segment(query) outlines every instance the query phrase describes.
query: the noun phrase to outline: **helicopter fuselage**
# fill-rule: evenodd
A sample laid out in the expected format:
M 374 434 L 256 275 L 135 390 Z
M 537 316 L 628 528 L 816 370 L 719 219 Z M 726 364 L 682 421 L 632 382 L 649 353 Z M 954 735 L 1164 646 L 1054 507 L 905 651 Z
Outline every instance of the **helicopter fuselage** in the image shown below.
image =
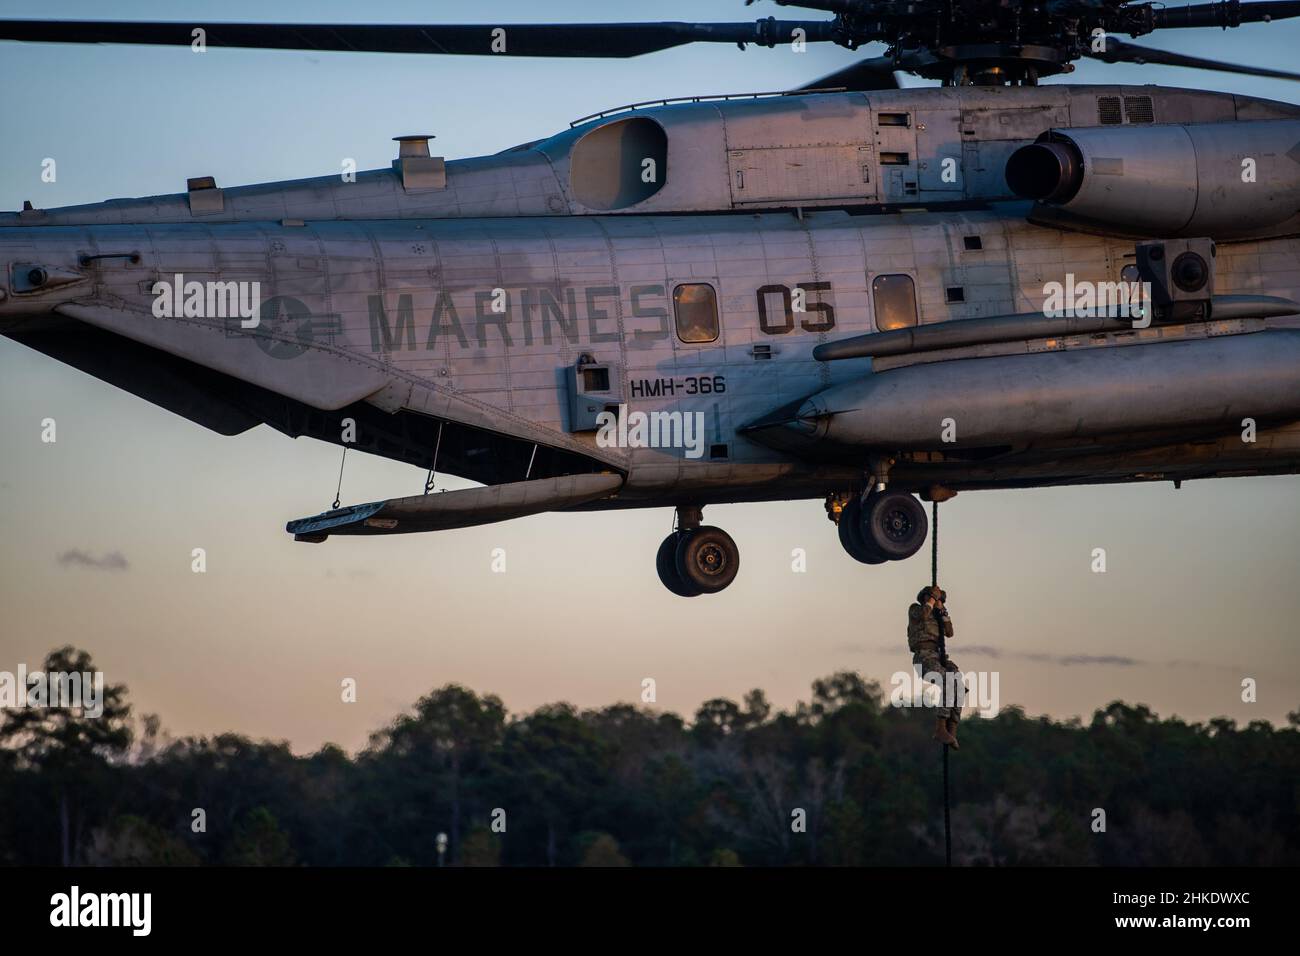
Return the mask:
M 907 490 L 1006 487 L 1297 472 L 1300 459 L 1300 334 L 1277 310 L 1077 335 L 1042 334 L 885 357 L 817 361 L 813 348 L 847 337 L 989 317 L 1041 314 L 1055 289 L 1117 284 L 1134 257 L 1134 236 L 1102 223 L 1034 222 L 1043 205 L 1013 196 L 1005 175 L 1009 157 L 1050 130 L 1262 124 L 1286 138 L 1300 107 L 1230 95 L 1155 88 L 1046 86 L 831 93 L 685 103 L 597 116 L 555 137 L 489 157 L 443 163 L 415 145 L 385 170 L 226 190 L 199 179 L 183 194 L 0 215 L 0 332 L 228 435 L 262 422 L 494 485 L 605 472 L 623 478 L 615 492 L 565 506 L 597 508 L 818 497 L 861 484 L 869 457 L 889 456 L 891 486 Z M 1216 237 L 1215 295 L 1300 299 L 1300 243 L 1290 207 L 1271 224 Z M 772 413 L 856 383 L 872 385 L 857 408 L 824 408 L 820 423 L 793 416 L 780 429 Z M 1294 157 L 1259 156 L 1268 171 Z M 852 427 L 816 430 L 837 416 Z

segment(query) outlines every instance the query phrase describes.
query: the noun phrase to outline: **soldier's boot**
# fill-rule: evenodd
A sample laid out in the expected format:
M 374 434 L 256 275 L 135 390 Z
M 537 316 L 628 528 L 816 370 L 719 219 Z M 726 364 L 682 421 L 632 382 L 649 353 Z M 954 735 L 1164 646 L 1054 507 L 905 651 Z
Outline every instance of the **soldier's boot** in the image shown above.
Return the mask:
M 949 733 L 946 719 L 938 716 L 933 738 L 946 745 L 956 747 L 957 743 L 956 739 Z
M 951 746 L 956 750 L 960 748 L 956 736 L 959 720 L 949 717 L 946 721 L 946 727 L 949 734 L 953 739 Z

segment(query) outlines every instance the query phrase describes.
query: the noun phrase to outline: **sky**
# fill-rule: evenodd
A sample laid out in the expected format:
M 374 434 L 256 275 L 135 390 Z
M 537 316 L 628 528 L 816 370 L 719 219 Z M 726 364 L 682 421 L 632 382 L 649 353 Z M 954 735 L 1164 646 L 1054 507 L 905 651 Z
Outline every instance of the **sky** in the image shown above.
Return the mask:
M 643 679 L 655 680 L 656 707 L 690 716 L 704 700 L 760 688 L 782 709 L 808 697 L 812 680 L 846 668 L 881 681 L 906 668 L 906 608 L 929 574 L 928 547 L 908 561 L 867 568 L 844 555 L 820 500 L 709 507 L 705 519 L 733 535 L 743 556 L 739 579 L 723 594 L 684 601 L 661 588 L 653 554 L 672 523 L 671 509 L 537 517 L 437 534 L 294 543 L 284 521 L 326 510 L 335 495 L 340 449 L 260 428 L 226 439 L 0 337 L 0 671 L 36 667 L 49 649 L 67 643 L 89 649 L 110 683 L 125 683 L 138 713 L 158 713 L 172 735 L 238 732 L 310 751 L 329 741 L 351 750 L 423 694 L 452 681 L 502 698 L 515 713 L 561 699 L 586 708 L 640 700 Z M 345 157 L 364 169 L 388 165 L 398 133 L 434 132 L 436 153 L 454 158 L 486 154 L 566 128 L 570 120 L 611 106 L 662 97 L 791 88 L 880 49 L 741 50 L 699 45 L 627 60 L 580 61 L 257 51 L 32 45 L 0 44 L 0 86 L 10 107 L 0 139 L 0 210 L 182 191 L 187 177 L 209 175 L 227 186 L 337 173 Z M 941 507 L 940 571 L 957 629 L 949 651 L 963 669 L 998 670 L 1000 703 L 1057 718 L 1084 717 L 1115 699 L 1146 704 L 1163 716 L 1284 721 L 1300 704 L 1299 477 L 1001 492 L 967 492 Z M 428 2 L 198 3 L 121 1 L 111 5 L 112 18 L 354 22 L 515 22 L 798 19 L 802 12 L 765 3 L 666 0 L 651 7 L 631 2 Z M 1300 41 L 1300 24 L 1284 23 L 1228 31 L 1172 31 L 1138 41 L 1206 57 L 1287 68 Z M 1294 101 L 1300 87 L 1285 82 L 1163 68 L 1106 66 L 1082 61 L 1070 82 L 1127 82 L 1210 88 Z M 409 466 L 350 453 L 342 500 L 355 503 L 420 492 L 425 474 Z M 109 16 L 103 3 L 0 0 L 0 17 L 91 19 Z M 57 182 L 40 181 L 44 158 L 57 159 Z M 192 549 L 206 549 L 207 572 L 191 572 Z M 56 419 L 57 441 L 41 442 L 42 419 Z M 1107 572 L 1092 571 L 1094 548 L 1106 548 Z M 807 551 L 807 572 L 792 571 L 794 548 Z M 1243 679 L 1257 681 L 1257 701 L 1241 700 Z M 341 701 L 345 678 L 356 680 L 356 703 Z M 506 549 L 506 572 L 491 570 L 495 548 Z

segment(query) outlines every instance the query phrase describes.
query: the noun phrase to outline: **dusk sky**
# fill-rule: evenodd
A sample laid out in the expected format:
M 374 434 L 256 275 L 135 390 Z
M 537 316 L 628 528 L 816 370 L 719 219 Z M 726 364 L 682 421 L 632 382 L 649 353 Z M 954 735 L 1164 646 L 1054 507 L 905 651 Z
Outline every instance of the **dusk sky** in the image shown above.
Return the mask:
M 709 507 L 705 520 L 729 531 L 741 549 L 741 575 L 725 593 L 686 601 L 668 594 L 654 574 L 654 551 L 672 525 L 671 509 L 537 517 L 461 531 L 295 544 L 283 523 L 328 509 L 335 493 L 340 449 L 308 439 L 292 440 L 264 426 L 228 439 L 0 337 L 0 670 L 37 667 L 48 649 L 67 643 L 88 649 L 111 683 L 127 683 L 137 713 L 157 712 L 172 735 L 236 732 L 289 742 L 302 753 L 331 740 L 351 750 L 422 694 L 451 681 L 501 696 L 512 712 L 563 699 L 585 708 L 639 700 L 643 678 L 657 681 L 657 707 L 690 716 L 703 700 L 763 688 L 780 708 L 807 698 L 810 681 L 844 668 L 881 681 L 910 666 L 905 647 L 906 607 L 929 575 L 929 546 L 908 561 L 867 568 L 844 555 L 820 501 Z M 434 132 L 434 151 L 451 159 L 490 153 L 567 128 L 570 120 L 611 106 L 669 96 L 788 89 L 877 50 L 770 50 L 698 45 L 629 60 L 585 61 L 114 47 L 0 44 L 0 84 L 9 107 L 0 142 L 0 210 L 184 191 L 186 177 L 212 175 L 223 186 L 332 174 L 350 157 L 363 170 L 389 165 L 395 134 Z M 1196 721 L 1220 715 L 1281 723 L 1300 706 L 1300 588 L 1300 477 L 1001 492 L 967 492 L 941 507 L 941 569 L 957 632 L 948 649 L 963 669 L 999 670 L 1001 703 L 1056 717 L 1084 717 L 1117 698 Z M 740 1 L 387 3 L 14 2 L 3 0 L 3 17 L 427 22 L 801 19 L 805 11 Z M 1294 68 L 1300 22 L 1168 33 L 1138 41 L 1221 60 Z M 1112 67 L 1082 61 L 1070 82 L 1125 82 L 1208 88 L 1295 101 L 1300 84 L 1166 68 Z M 341 497 L 348 504 L 419 493 L 423 471 L 349 452 Z M 358 702 L 340 702 L 342 679 L 357 679 Z M 1258 703 L 1241 702 L 1242 679 L 1258 681 Z M 191 573 L 191 550 L 206 549 L 207 573 Z M 57 182 L 41 182 L 43 158 L 57 159 Z M 1107 573 L 1092 573 L 1092 550 L 1106 548 Z M 793 548 L 807 550 L 807 573 L 791 571 Z M 56 419 L 57 442 L 41 442 L 42 419 Z M 507 572 L 492 572 L 492 549 L 506 549 Z

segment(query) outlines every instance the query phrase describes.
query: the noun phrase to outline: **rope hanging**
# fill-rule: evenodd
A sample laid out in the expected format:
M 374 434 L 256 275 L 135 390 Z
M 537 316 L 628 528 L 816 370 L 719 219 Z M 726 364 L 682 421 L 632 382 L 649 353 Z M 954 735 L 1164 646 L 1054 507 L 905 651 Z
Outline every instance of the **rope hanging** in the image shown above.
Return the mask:
M 949 747 L 946 743 L 942 745 L 943 755 L 943 792 L 944 814 L 945 852 L 946 867 L 951 867 L 952 863 L 951 829 L 950 822 L 949 753 Z M 932 586 L 937 586 L 939 530 L 938 509 L 938 500 L 932 502 L 931 532 L 932 536 Z M 945 637 L 941 626 L 939 631 L 940 651 L 941 661 L 946 665 L 947 661 Z M 947 683 L 945 670 L 944 694 L 946 694 Z
M 440 421 L 438 429 L 433 460 L 427 476 L 424 488 L 424 494 L 429 494 L 434 490 L 437 465 L 441 442 L 444 423 Z
M 332 509 L 339 509 L 341 500 L 341 485 L 343 474 L 344 466 L 346 459 L 347 446 L 345 445 L 343 449 L 343 453 L 341 459 L 339 475 L 335 498 L 332 505 Z
M 938 519 L 938 501 L 932 502 L 931 534 L 932 536 L 932 586 L 937 586 L 938 552 L 938 536 L 939 532 Z M 941 643 L 943 638 L 941 632 Z

